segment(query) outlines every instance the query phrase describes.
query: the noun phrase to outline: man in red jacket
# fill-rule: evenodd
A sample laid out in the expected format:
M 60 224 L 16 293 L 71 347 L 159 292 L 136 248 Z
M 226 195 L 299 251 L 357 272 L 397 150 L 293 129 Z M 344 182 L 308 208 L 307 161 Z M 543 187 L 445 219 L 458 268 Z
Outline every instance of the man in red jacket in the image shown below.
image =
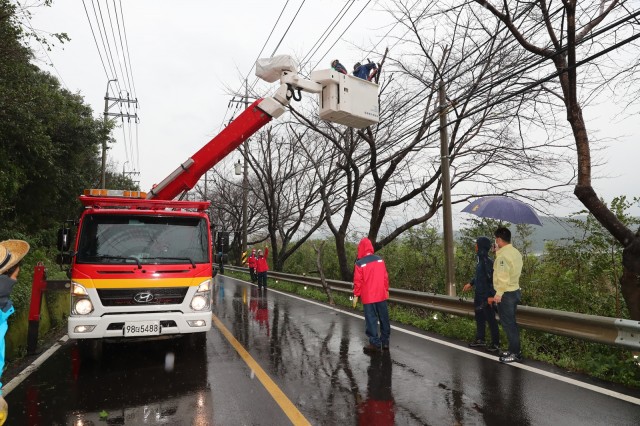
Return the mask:
M 268 248 L 266 246 L 263 253 L 262 249 L 257 251 L 256 266 L 258 288 L 260 289 L 264 288 L 266 291 L 267 285 L 267 272 L 269 269 L 267 261 L 268 252 Z
M 387 270 L 383 259 L 375 254 L 371 241 L 367 238 L 363 238 L 358 245 L 358 252 L 354 270 L 354 296 L 359 297 L 363 304 L 366 326 L 366 334 L 369 339 L 369 344 L 364 347 L 365 354 L 389 349 L 390 325 L 387 303 L 389 295 L 389 283 Z M 380 334 L 378 330 L 378 320 L 380 324 Z
M 251 255 L 248 257 L 247 262 L 250 274 L 250 277 L 252 282 L 256 282 L 257 278 L 256 271 L 255 272 L 256 264 L 256 250 L 252 249 Z

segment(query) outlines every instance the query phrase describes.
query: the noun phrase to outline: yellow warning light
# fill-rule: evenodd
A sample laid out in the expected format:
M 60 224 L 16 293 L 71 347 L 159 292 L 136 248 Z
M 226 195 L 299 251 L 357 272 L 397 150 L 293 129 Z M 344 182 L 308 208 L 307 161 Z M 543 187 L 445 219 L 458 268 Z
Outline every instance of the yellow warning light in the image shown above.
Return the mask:
M 146 199 L 147 193 L 141 191 L 119 190 L 95 189 L 84 189 L 84 196 L 110 197 L 114 197 L 135 198 Z

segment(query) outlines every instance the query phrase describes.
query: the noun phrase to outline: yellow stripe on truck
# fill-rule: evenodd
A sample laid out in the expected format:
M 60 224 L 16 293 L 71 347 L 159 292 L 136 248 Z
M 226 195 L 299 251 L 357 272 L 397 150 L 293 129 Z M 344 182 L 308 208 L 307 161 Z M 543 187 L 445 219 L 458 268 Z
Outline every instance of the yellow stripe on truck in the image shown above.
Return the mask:
M 142 288 L 167 287 L 187 287 L 197 285 L 211 277 L 191 277 L 189 278 L 175 278 L 153 279 L 73 279 L 72 281 L 76 282 L 82 285 L 86 288 Z

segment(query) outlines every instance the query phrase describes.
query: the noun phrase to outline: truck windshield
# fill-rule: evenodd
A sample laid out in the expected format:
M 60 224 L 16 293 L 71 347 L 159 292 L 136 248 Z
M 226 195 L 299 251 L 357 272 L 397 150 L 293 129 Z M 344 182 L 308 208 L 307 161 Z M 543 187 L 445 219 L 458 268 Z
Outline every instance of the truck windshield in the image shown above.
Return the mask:
M 208 263 L 208 230 L 206 222 L 203 218 L 195 217 L 127 215 L 104 215 L 97 214 L 84 216 L 76 259 L 76 263 L 126 264 L 157 264 Z

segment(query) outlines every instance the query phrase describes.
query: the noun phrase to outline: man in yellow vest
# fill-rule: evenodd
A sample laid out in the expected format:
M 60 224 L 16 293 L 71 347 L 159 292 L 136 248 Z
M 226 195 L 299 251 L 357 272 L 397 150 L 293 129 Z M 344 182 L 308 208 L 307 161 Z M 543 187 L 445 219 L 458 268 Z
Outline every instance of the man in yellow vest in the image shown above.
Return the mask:
M 521 300 L 521 292 L 519 281 L 523 265 L 522 257 L 519 251 L 511 245 L 511 233 L 509 229 L 504 227 L 499 227 L 494 233 L 497 249 L 494 263 L 493 282 L 496 293 L 494 299 L 498 306 L 500 321 L 508 339 L 508 350 L 499 357 L 500 362 L 507 363 L 522 361 L 519 333 L 516 318 L 517 305 Z

